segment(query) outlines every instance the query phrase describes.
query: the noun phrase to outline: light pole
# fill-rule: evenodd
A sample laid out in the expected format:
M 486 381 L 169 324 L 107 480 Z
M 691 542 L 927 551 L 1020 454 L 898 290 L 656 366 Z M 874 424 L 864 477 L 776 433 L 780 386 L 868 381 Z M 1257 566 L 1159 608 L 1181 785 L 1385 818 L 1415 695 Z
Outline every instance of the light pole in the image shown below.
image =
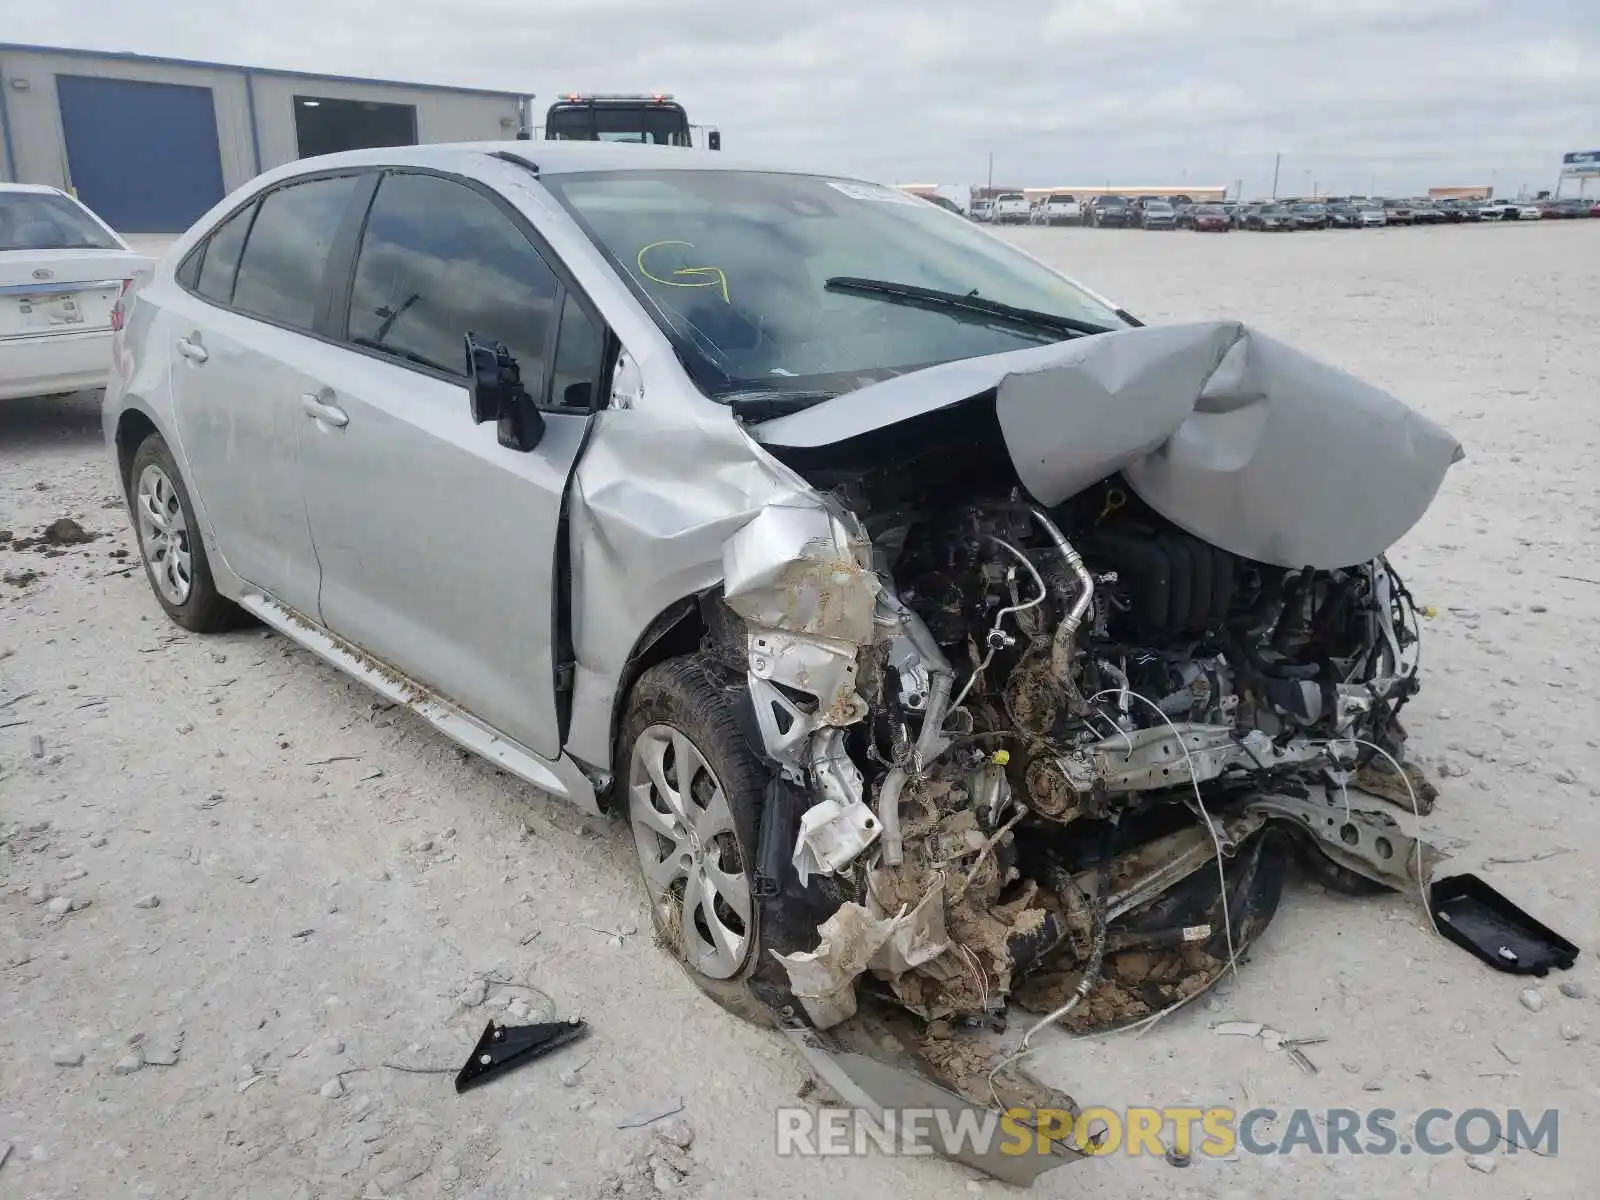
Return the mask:
M 1281 153 L 1276 153 L 1275 158 L 1271 198 L 1276 201 L 1278 187 L 1279 175 L 1279 171 L 1281 164 Z

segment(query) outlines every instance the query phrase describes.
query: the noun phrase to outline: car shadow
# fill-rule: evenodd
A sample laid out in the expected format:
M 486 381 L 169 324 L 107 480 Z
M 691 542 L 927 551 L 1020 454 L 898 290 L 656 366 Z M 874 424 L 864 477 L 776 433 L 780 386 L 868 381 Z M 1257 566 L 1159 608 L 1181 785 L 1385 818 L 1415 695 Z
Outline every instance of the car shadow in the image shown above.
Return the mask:
M 0 400 L 0 457 L 9 457 L 20 452 L 54 449 L 82 449 L 98 443 L 102 437 L 100 419 L 102 390 L 93 390 L 57 396 Z

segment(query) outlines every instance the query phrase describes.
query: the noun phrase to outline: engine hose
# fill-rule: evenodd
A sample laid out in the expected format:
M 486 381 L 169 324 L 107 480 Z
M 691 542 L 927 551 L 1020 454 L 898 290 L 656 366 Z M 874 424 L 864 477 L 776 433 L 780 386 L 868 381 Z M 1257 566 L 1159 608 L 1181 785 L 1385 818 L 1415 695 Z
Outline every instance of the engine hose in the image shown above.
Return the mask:
M 1042 509 L 1031 505 L 1027 511 L 1051 539 L 1061 557 L 1080 585 L 1081 590 L 1072 607 L 1057 629 L 1052 650 L 1052 672 L 1060 684 L 1071 686 L 1073 682 L 1072 670 L 1076 646 L 1076 635 L 1094 599 L 1094 582 L 1081 557 L 1060 529 Z
M 913 765 L 919 773 L 925 764 L 933 759 L 941 748 L 942 729 L 947 713 L 954 678 L 947 669 L 931 672 L 928 698 L 923 715 L 923 721 L 914 750 Z M 897 766 L 888 773 L 880 790 L 878 804 L 883 860 L 887 866 L 899 866 L 903 860 L 903 846 L 900 829 L 899 798 L 910 775 L 903 767 Z
M 886 775 L 879 794 L 878 805 L 883 860 L 887 866 L 899 866 L 903 860 L 903 850 L 899 814 L 899 798 L 908 779 L 908 774 L 903 767 L 896 766 Z

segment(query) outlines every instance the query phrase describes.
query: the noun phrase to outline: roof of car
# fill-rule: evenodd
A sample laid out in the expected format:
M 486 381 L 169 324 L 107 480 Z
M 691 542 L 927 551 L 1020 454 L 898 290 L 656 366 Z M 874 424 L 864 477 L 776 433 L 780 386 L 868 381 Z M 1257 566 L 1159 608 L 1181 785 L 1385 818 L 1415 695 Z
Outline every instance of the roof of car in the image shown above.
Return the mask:
M 292 165 L 296 173 L 344 165 L 395 164 L 425 166 L 459 158 L 462 152 L 515 157 L 535 167 L 540 175 L 637 170 L 755 170 L 813 174 L 833 174 L 791 165 L 776 164 L 725 152 L 682 147 L 591 141 L 550 141 L 510 140 L 486 142 L 445 143 L 415 146 L 362 149 L 296 161 Z

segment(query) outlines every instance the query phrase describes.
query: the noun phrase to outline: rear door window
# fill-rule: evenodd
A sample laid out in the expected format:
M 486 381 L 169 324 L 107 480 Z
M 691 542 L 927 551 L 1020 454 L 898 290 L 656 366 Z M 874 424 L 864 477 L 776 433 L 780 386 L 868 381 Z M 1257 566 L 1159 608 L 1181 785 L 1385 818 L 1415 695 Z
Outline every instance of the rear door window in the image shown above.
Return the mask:
M 312 329 L 330 248 L 357 183 L 356 176 L 341 176 L 292 184 L 268 193 L 262 200 L 239 263 L 232 305 L 241 311 L 307 332 Z
M 251 204 L 224 221 L 210 237 L 204 249 L 195 289 L 202 296 L 220 305 L 231 305 L 238 262 L 257 205 Z
M 562 288 L 560 278 L 509 216 L 488 197 L 460 183 L 434 175 L 396 172 L 383 178 L 371 207 L 358 256 L 350 303 L 348 337 L 355 345 L 455 376 L 466 377 L 465 337 L 469 332 L 502 342 L 519 364 L 524 383 L 537 401 L 545 398 L 538 382 L 545 377 Z

